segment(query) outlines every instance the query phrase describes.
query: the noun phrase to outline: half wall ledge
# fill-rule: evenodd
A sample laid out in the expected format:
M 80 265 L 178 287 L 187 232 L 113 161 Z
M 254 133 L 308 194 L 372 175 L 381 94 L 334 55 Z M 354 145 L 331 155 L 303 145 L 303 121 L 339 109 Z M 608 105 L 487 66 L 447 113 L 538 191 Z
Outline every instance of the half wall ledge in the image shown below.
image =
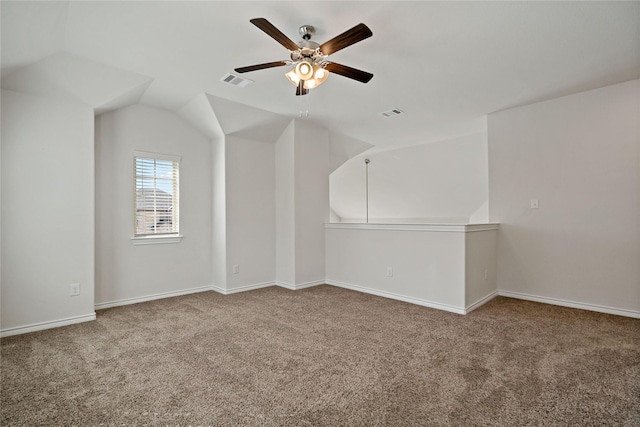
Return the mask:
M 499 227 L 498 223 L 476 224 L 404 224 L 362 223 L 326 223 L 325 227 L 326 247 L 326 278 L 328 284 L 462 314 L 466 314 L 497 296 L 497 232 Z

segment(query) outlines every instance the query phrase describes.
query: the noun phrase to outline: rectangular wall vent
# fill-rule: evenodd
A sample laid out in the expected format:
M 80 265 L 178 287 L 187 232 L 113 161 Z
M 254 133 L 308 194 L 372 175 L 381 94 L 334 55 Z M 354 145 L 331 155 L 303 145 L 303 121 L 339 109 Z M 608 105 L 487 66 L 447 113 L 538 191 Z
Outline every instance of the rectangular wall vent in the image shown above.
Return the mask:
M 399 115 L 405 113 L 401 110 L 396 108 L 394 109 L 393 109 L 379 113 L 382 116 L 387 118 Z
M 220 79 L 220 81 L 234 85 L 234 86 L 243 87 L 243 88 L 254 82 L 255 81 L 242 77 L 229 73 L 228 73 Z

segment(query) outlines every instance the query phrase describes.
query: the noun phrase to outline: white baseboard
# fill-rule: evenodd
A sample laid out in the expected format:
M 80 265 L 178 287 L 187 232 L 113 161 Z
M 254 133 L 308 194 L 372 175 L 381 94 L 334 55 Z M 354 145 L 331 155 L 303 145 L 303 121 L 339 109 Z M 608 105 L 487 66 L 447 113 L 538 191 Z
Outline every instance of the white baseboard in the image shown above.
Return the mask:
M 295 290 L 295 285 L 283 282 L 276 281 L 275 284 L 277 286 L 291 290 Z
M 357 291 L 406 302 L 410 303 L 459 314 L 466 314 L 466 310 L 462 308 L 427 300 L 397 294 L 373 289 L 351 284 L 330 280 L 326 280 L 325 283 L 330 285 Z
M 95 304 L 95 309 L 98 310 L 120 306 L 133 304 L 155 300 L 185 295 L 212 290 L 212 286 L 202 286 L 204 287 L 192 288 L 183 290 L 167 292 L 138 297 L 130 298 L 108 302 Z
M 96 318 L 96 312 L 90 314 L 62 319 L 44 322 L 23 326 L 4 329 L 0 331 L 0 337 L 5 337 L 22 334 L 70 325 L 95 320 Z
M 307 282 L 295 285 L 290 284 L 282 282 L 276 282 L 275 285 L 291 290 L 298 290 L 307 288 L 324 284 L 327 282 L 324 280 L 318 280 L 320 281 L 315 281 Z
M 212 290 L 219 293 L 224 295 L 228 295 L 236 293 L 249 291 L 276 285 L 276 282 L 264 282 L 266 283 L 253 284 L 230 289 L 226 289 L 213 285 L 209 288 Z
M 211 290 L 221 294 L 223 295 L 227 295 L 228 294 L 226 289 L 213 285 L 210 288 Z
M 566 307 L 598 312 L 636 318 L 640 318 L 640 312 L 632 310 L 614 308 L 610 307 L 578 302 L 559 299 L 532 295 L 523 293 L 499 290 L 498 295 L 512 298 L 525 300 L 561 306 Z
M 319 281 L 307 282 L 302 284 L 294 285 L 288 283 L 276 281 L 277 282 L 268 282 L 234 288 L 230 289 L 226 289 L 213 285 L 212 284 L 211 289 L 215 291 L 224 295 L 227 295 L 235 293 L 249 291 L 253 290 L 272 286 L 276 286 L 284 288 L 291 290 L 298 290 L 318 285 L 325 284 L 324 279 Z
M 465 310 L 465 314 L 467 314 L 483 305 L 487 303 L 498 295 L 498 291 L 495 291 L 484 297 L 472 304 L 468 306 Z

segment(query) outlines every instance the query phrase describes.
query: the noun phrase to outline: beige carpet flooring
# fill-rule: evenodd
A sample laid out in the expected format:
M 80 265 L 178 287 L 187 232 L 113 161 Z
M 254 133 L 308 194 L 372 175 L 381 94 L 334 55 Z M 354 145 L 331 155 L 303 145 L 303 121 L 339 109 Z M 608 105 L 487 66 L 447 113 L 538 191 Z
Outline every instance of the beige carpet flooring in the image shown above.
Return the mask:
M 320 286 L 294 292 L 275 287 L 227 296 L 209 292 L 98 311 L 97 321 L 1 339 L 1 426 L 486 426 L 640 426 L 640 320 L 498 297 L 467 317 L 329 286 Z

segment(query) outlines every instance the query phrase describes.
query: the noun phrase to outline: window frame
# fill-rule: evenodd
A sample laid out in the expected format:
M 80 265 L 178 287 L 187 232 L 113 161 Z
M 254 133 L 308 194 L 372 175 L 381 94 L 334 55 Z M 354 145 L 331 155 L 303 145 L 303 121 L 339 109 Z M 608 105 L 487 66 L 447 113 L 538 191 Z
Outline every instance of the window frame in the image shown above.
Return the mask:
M 183 237 L 180 233 L 180 170 L 181 156 L 135 150 L 132 157 L 133 163 L 133 235 L 131 239 L 133 244 L 152 244 L 179 243 Z M 174 170 L 175 178 L 172 180 L 175 187 L 174 194 L 172 194 L 172 222 L 176 221 L 176 231 L 168 233 L 158 233 L 138 234 L 138 229 L 137 225 L 138 217 L 137 207 L 138 201 L 138 188 L 137 184 L 139 176 L 137 169 L 137 159 L 142 159 L 156 161 L 169 161 L 174 163 Z M 154 182 L 154 189 L 156 187 Z

